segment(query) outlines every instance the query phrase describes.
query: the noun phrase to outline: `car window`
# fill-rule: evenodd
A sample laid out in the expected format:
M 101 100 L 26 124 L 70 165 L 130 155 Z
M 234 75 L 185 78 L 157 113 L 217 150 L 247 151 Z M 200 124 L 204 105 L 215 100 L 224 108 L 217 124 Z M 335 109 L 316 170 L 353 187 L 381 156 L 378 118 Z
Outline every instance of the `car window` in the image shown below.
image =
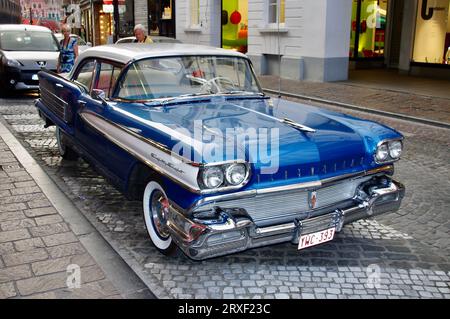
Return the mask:
M 98 75 L 95 87 L 97 89 L 101 89 L 105 93 L 105 97 L 108 98 L 110 97 L 115 84 L 121 72 L 121 68 L 117 66 L 111 64 L 107 62 L 101 62 L 99 75 Z
M 260 94 L 261 90 L 254 74 L 247 60 L 242 58 L 217 56 L 187 56 L 183 57 L 155 58 L 137 61 L 130 66 L 120 85 L 119 98 L 134 100 L 144 100 L 174 97 L 184 95 L 232 94 L 242 92 Z
M 85 62 L 81 67 L 74 78 L 75 81 L 83 85 L 89 92 L 92 83 L 93 75 L 95 67 L 95 62 L 94 60 L 90 60 L 86 62 Z
M 59 51 L 59 46 L 56 40 L 50 32 L 37 31 L 13 30 L 9 31 L 0 31 L 0 49 L 8 51 Z

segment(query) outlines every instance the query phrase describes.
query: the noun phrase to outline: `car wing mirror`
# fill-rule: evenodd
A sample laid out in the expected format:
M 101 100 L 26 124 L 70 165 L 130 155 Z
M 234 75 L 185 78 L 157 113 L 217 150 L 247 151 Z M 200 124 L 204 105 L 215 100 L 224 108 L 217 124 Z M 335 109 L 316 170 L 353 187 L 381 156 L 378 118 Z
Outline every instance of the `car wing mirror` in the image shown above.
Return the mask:
M 91 42 L 87 42 L 86 45 L 90 47 L 92 47 L 92 43 Z
M 106 99 L 106 95 L 104 91 L 100 89 L 93 89 L 91 94 L 92 98 L 96 100 L 101 101 L 103 105 L 106 105 L 107 103 Z

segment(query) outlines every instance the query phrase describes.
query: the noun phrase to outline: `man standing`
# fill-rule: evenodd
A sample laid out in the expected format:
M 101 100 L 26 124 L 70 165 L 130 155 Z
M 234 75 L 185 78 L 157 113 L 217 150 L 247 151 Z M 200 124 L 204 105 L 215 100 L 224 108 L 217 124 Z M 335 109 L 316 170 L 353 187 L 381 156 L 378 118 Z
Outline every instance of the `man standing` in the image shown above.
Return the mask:
M 141 24 L 139 24 L 134 27 L 134 32 L 136 39 L 132 42 L 139 43 L 153 43 L 152 39 L 146 34 L 146 30 L 144 26 Z

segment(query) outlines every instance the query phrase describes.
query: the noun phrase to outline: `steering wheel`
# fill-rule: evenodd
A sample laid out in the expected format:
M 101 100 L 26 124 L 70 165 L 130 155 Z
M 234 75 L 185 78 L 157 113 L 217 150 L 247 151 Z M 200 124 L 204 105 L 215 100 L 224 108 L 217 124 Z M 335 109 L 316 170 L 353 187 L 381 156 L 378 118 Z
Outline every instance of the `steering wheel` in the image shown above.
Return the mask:
M 223 84 L 230 86 L 234 89 L 236 86 L 233 82 L 233 81 L 226 77 L 220 76 L 212 78 L 208 80 L 203 78 L 197 77 L 187 74 L 186 77 L 187 78 L 202 85 L 201 88 L 201 92 L 210 93 L 218 93 L 223 92 Z

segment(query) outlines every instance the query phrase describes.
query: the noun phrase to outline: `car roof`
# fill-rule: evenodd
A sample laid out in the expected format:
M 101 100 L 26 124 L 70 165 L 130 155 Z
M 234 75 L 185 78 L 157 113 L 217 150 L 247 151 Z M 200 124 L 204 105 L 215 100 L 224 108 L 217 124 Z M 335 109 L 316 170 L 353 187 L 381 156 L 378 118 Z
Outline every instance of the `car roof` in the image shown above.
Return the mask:
M 52 33 L 56 36 L 54 37 L 59 37 L 63 38 L 65 36 L 61 33 Z M 70 37 L 80 37 L 76 34 L 70 34 Z
M 26 30 L 31 31 L 42 31 L 51 33 L 51 31 L 50 29 L 46 27 L 33 25 L 21 24 L 0 24 L 0 31 L 7 31 L 5 30 L 12 31 L 22 31 Z
M 97 46 L 88 49 L 81 54 L 78 60 L 83 60 L 84 58 L 91 57 L 96 58 L 98 57 L 112 60 L 126 64 L 131 61 L 146 58 L 176 56 L 203 55 L 217 55 L 237 57 L 247 57 L 243 54 L 235 51 L 212 47 L 200 45 L 177 43 L 155 43 L 151 44 L 133 43 L 125 43 L 117 45 L 117 44 Z

